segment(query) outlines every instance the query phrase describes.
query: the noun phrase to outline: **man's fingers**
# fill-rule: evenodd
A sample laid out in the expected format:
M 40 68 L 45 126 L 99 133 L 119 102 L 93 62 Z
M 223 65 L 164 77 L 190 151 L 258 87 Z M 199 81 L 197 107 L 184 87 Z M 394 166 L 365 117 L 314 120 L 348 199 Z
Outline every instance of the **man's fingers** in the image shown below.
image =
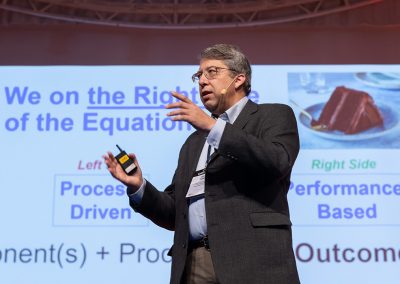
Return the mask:
M 187 113 L 187 112 L 181 109 L 177 109 L 179 110 L 170 111 L 172 112 L 167 113 L 167 116 L 171 116 L 182 115 L 186 115 Z
M 168 109 L 175 108 L 183 108 L 187 106 L 187 104 L 182 102 L 177 102 L 169 104 L 168 104 L 164 107 Z
M 176 121 L 185 121 L 191 123 L 190 117 L 186 115 L 174 115 L 176 116 L 172 116 L 171 119 L 171 120 Z
M 184 102 L 188 103 L 192 103 L 192 101 L 187 97 L 179 93 L 175 92 L 171 92 L 172 96 Z
M 182 109 L 178 109 L 167 113 L 168 118 L 169 116 L 171 120 L 176 121 L 185 121 L 190 122 L 191 118 L 190 113 L 187 111 Z
M 118 169 L 118 164 L 116 159 L 112 153 L 111 152 L 107 152 L 107 154 L 103 155 L 104 161 L 107 166 L 108 169 L 113 176 L 117 175 L 116 174 L 116 170 Z
M 106 164 L 108 165 L 113 161 L 114 157 L 111 152 L 107 152 L 104 156 L 103 154 L 103 158 Z

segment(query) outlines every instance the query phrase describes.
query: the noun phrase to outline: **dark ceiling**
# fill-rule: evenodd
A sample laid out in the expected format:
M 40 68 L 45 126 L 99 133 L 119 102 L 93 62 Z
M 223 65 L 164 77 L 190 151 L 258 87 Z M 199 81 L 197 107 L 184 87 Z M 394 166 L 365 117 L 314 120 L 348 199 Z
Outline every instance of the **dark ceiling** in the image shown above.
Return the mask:
M 266 0 L 258 1 L 214 0 L 195 1 L 191 0 L 143 0 L 139 1 L 125 0 L 110 1 L 102 0 L 2 0 L 0 6 L 0 24 L 4 26 L 27 24 L 37 25 L 50 24 L 68 24 L 73 23 L 146 29 L 188 29 L 250 27 L 272 25 L 327 25 L 331 26 L 344 25 L 395 25 L 400 23 L 400 1 L 394 0 Z

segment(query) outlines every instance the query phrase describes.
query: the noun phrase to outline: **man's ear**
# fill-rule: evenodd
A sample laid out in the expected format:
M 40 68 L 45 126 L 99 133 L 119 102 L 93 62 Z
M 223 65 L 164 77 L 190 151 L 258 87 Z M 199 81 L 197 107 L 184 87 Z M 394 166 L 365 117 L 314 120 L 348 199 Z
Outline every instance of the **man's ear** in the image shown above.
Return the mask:
M 239 89 L 240 88 L 244 85 L 246 78 L 247 77 L 243 74 L 239 74 L 235 76 L 237 77 L 236 78 L 234 83 L 235 89 Z

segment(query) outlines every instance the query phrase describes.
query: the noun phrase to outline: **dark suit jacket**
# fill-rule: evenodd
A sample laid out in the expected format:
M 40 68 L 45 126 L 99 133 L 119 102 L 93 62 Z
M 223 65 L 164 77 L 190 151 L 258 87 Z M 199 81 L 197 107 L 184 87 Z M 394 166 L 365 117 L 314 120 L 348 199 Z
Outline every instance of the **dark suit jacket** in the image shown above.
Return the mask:
M 293 112 L 288 106 L 279 104 L 267 104 L 257 105 L 249 100 L 233 125 L 227 123 L 218 150 L 213 154 L 206 169 L 205 190 L 205 203 L 208 233 L 212 258 L 216 274 L 221 283 L 232 284 L 255 284 L 259 283 L 292 284 L 299 282 L 292 246 L 291 225 L 287 199 L 291 170 L 299 150 L 299 142 L 296 122 Z M 207 133 L 197 131 L 188 137 L 180 152 L 178 164 L 172 183 L 164 192 L 160 192 L 148 181 L 140 206 L 131 205 L 134 209 L 164 228 L 175 231 L 172 258 L 171 283 L 178 284 L 183 274 L 187 252 L 189 228 L 188 223 L 188 204 L 185 197 L 199 158 Z

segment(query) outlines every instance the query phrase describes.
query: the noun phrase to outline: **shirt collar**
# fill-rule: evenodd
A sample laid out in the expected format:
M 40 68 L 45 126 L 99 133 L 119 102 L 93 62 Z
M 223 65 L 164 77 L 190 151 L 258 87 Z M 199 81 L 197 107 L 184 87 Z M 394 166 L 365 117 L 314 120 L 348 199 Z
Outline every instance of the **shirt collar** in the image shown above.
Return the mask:
M 234 122 L 237 118 L 247 102 L 249 100 L 247 96 L 246 96 L 241 99 L 235 104 L 223 113 L 227 115 L 227 121 L 232 124 L 234 123 Z

